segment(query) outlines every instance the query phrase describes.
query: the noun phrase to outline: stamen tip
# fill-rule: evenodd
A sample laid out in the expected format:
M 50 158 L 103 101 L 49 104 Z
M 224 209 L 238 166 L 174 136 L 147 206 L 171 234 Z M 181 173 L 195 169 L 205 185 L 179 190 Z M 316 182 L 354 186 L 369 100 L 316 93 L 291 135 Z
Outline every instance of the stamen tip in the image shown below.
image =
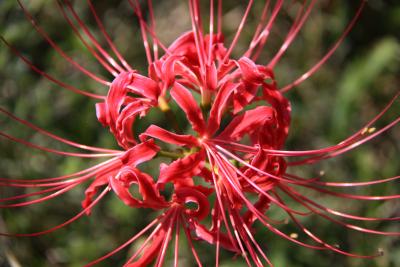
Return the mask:
M 361 135 L 370 134 L 376 131 L 376 128 L 374 127 L 366 127 L 362 130 Z
M 296 239 L 298 238 L 298 234 L 296 233 L 291 233 L 290 236 L 291 238 Z
M 378 252 L 379 256 L 383 256 L 384 255 L 384 251 L 383 248 L 378 248 Z

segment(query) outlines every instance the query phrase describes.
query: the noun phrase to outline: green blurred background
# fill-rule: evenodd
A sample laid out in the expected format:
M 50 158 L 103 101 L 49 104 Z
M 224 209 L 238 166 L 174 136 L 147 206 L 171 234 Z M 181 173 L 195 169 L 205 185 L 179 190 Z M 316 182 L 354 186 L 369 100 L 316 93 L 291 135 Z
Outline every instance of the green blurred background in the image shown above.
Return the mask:
M 400 87 L 400 2 L 396 0 L 372 0 L 367 3 L 361 18 L 349 36 L 331 59 L 310 79 L 287 94 L 293 108 L 293 120 L 286 150 L 312 149 L 334 144 L 356 131 L 383 108 Z M 92 216 L 82 218 L 71 225 L 48 235 L 32 238 L 0 238 L 0 266 L 80 266 L 103 255 L 128 239 L 152 220 L 156 214 L 143 210 L 127 208 L 116 197 L 108 196 L 94 210 Z M 95 118 L 94 101 L 60 88 L 33 72 L 4 46 L 0 43 L 0 105 L 18 116 L 63 137 L 85 144 L 109 148 L 117 147 L 110 133 Z M 302 218 L 303 223 L 327 240 L 353 252 L 372 254 L 379 248 L 385 252 L 384 256 L 371 260 L 353 259 L 329 252 L 315 251 L 293 245 L 257 225 L 257 237 L 274 264 L 279 267 L 371 266 L 388 267 L 400 266 L 400 239 L 396 237 L 382 237 L 350 231 L 314 216 Z M 275 71 L 280 86 L 285 86 L 314 65 L 342 32 L 356 11 L 359 1 L 320 0 L 294 43 L 278 65 Z M 290 172 L 309 177 L 324 170 L 326 181 L 361 181 L 399 175 L 400 128 L 396 127 L 373 141 L 349 153 L 313 166 L 294 168 Z M 107 88 L 100 86 L 80 73 L 58 55 L 33 29 L 14 0 L 1 0 L 0 5 L 0 33 L 41 69 L 63 81 L 88 91 L 106 94 Z M 0 177 L 27 178 L 49 177 L 71 173 L 91 166 L 97 161 L 68 157 L 62 157 L 34 150 L 1 138 L 0 143 Z M 84 189 L 80 187 L 63 196 L 44 203 L 25 208 L 1 209 L 0 230 L 20 233 L 38 231 L 49 228 L 71 217 L 79 211 Z M 94 1 L 97 10 L 112 38 L 127 60 L 142 73 L 146 73 L 146 63 L 137 20 L 126 1 Z M 35 0 L 24 2 L 50 36 L 74 59 L 95 73 L 111 79 L 90 55 L 62 17 L 55 1 Z M 169 44 L 181 33 L 191 29 L 186 0 L 154 1 L 157 32 L 164 43 Z M 384 202 L 343 201 L 310 192 L 305 192 L 318 202 L 356 214 L 387 217 L 400 216 L 399 201 Z M 258 63 L 266 63 L 278 49 L 295 15 L 295 8 L 288 3 L 278 20 Z M 1 130 L 35 143 L 58 149 L 67 148 L 2 116 L 0 120 Z M 246 6 L 244 1 L 224 1 L 224 31 L 227 43 L 231 40 Z M 264 1 L 256 1 L 233 57 L 238 57 L 249 43 Z M 400 194 L 399 181 L 370 188 L 348 189 L 348 193 L 369 194 Z M 100 36 L 93 17 L 84 1 L 75 1 L 74 6 L 79 14 L 95 33 Z M 119 266 L 132 254 L 134 247 L 116 255 L 98 266 Z M 198 248 L 205 266 L 213 266 L 214 249 L 202 243 Z M 399 222 L 361 224 L 359 225 L 387 231 L 400 231 Z M 400 106 L 398 101 L 376 127 L 383 126 L 400 115 Z M 244 261 L 224 252 L 221 266 L 245 266 Z M 193 259 L 187 246 L 181 245 L 181 266 L 192 266 Z M 159 160 L 142 168 L 149 173 L 157 174 Z M 0 188 L 0 197 L 9 196 L 20 192 L 6 188 Z M 279 226 L 285 233 L 298 232 L 292 224 Z M 150 120 L 156 124 L 162 123 L 163 118 L 151 113 Z M 139 131 L 148 124 L 141 121 L 136 125 Z M 205 18 L 207 13 L 207 1 L 203 1 Z M 277 211 L 270 211 L 278 216 L 284 217 Z M 173 265 L 169 258 L 165 266 Z M 296 5 L 303 1 L 292 1 Z

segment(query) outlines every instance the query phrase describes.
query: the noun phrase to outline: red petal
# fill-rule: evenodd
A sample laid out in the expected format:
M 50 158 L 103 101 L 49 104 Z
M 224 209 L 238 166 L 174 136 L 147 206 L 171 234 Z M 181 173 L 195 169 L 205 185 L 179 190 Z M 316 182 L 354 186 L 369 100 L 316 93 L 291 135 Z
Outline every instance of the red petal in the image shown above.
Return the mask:
M 233 114 L 237 114 L 241 111 L 252 102 L 255 98 L 256 97 L 259 86 L 255 84 L 245 83 L 242 82 L 235 92 L 233 98 Z
M 140 135 L 140 139 L 143 141 L 146 140 L 146 137 L 152 137 L 160 140 L 170 144 L 174 144 L 180 146 L 186 146 L 190 147 L 199 145 L 198 140 L 194 137 L 190 135 L 180 135 L 170 132 L 155 125 L 150 125 L 145 132 Z
M 116 133 L 118 141 L 123 147 L 127 148 L 131 147 L 137 143 L 134 137 L 133 128 L 133 124 L 137 116 L 142 114 L 147 111 L 150 107 L 142 103 L 142 101 L 137 101 L 129 103 L 127 106 L 126 105 L 120 114 L 115 124 L 116 129 L 117 133 Z
M 261 106 L 251 110 L 247 111 L 243 114 L 235 117 L 225 129 L 218 137 L 222 139 L 227 139 L 237 141 L 241 139 L 244 134 L 250 134 L 256 131 L 260 131 L 265 124 L 272 120 L 274 115 L 274 111 L 271 107 L 265 106 Z
M 109 113 L 108 108 L 108 106 L 104 102 L 102 103 L 96 103 L 95 108 L 96 106 L 96 115 L 98 119 L 99 122 L 105 127 L 109 125 L 110 121 Z
M 136 74 L 133 74 L 131 82 L 129 84 L 129 91 L 143 96 L 154 101 L 157 101 L 160 93 L 160 90 L 157 83 L 151 79 L 147 77 L 134 73 Z
M 165 88 L 168 88 L 174 84 L 176 72 L 175 74 L 175 63 L 182 57 L 178 56 L 175 56 L 171 55 L 173 56 L 168 56 L 166 60 L 163 63 L 161 67 L 162 76 L 162 80 L 164 84 Z
M 179 56 L 184 56 L 190 61 L 190 65 L 199 65 L 198 60 L 197 50 L 196 48 L 194 35 L 192 31 L 190 31 L 183 34 L 178 38 L 170 45 L 168 50 L 171 54 Z
M 231 95 L 233 92 L 238 86 L 238 84 L 229 83 L 225 83 L 222 87 L 218 92 L 211 109 L 210 112 L 210 116 L 208 122 L 208 132 L 209 136 L 212 136 L 218 129 L 219 128 L 222 117 L 223 112 L 227 106 L 229 100 Z
M 172 97 L 186 114 L 188 119 L 192 126 L 192 128 L 202 136 L 205 130 L 205 122 L 201 111 L 196 101 L 190 92 L 185 87 L 178 83 L 175 83 L 170 93 Z
M 286 138 L 288 134 L 289 126 L 291 118 L 291 107 L 289 101 L 281 94 L 279 90 L 277 90 L 275 84 L 271 85 L 263 84 L 263 96 L 271 105 L 276 111 L 276 115 L 278 122 L 277 129 L 277 133 L 276 135 L 278 139 L 278 149 L 283 145 Z
M 272 71 L 269 69 L 263 66 L 257 65 L 250 59 L 246 57 L 243 57 L 237 61 L 239 67 L 242 73 L 242 79 L 247 82 L 252 83 L 260 84 L 260 85 L 267 79 L 273 79 Z
M 217 69 L 214 61 L 212 64 L 206 66 L 206 75 L 207 89 L 212 91 L 216 90 L 218 81 L 217 73 Z
M 171 181 L 175 184 L 182 180 L 187 178 L 191 178 L 194 176 L 198 175 L 201 171 L 203 167 L 204 163 L 205 155 L 204 151 L 199 151 L 201 152 L 191 154 L 183 158 L 175 160 L 169 165 L 163 165 L 166 167 L 161 168 L 159 178 L 157 184 L 161 186 Z
M 133 147 L 127 151 L 121 156 L 120 155 L 120 159 L 124 165 L 128 165 L 134 167 L 140 164 L 153 158 L 158 152 L 160 148 L 156 145 L 155 146 L 154 140 L 151 139 L 139 144 L 134 147 Z

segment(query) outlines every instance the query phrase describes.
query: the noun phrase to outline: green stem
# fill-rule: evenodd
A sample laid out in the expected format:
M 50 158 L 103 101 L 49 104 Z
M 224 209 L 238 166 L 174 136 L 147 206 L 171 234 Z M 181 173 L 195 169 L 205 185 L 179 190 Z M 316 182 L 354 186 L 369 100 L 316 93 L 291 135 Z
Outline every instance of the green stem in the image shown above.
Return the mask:
M 166 157 L 174 159 L 178 159 L 183 157 L 184 155 L 181 153 L 172 152 L 170 151 L 160 150 L 158 153 L 159 156 Z

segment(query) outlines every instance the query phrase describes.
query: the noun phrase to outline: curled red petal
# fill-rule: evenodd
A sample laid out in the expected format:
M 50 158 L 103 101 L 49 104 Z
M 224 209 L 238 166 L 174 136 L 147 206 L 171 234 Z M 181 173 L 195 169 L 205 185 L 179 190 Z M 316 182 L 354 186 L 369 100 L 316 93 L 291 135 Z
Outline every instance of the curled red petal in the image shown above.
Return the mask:
M 168 203 L 164 199 L 159 193 L 152 178 L 148 175 L 142 172 L 135 168 L 127 166 L 120 170 L 117 175 L 109 179 L 111 187 L 118 197 L 127 205 L 133 207 L 142 207 L 155 209 L 159 209 L 167 207 Z M 134 183 L 138 186 L 140 195 L 143 200 L 137 199 L 130 193 L 129 189 Z
M 134 76 L 134 72 L 125 72 L 122 73 L 114 79 L 110 87 L 105 104 L 106 104 L 109 112 L 110 120 L 110 127 L 113 127 L 113 125 L 117 119 L 122 106 L 125 102 L 125 97 L 128 91 L 127 87 L 131 82 Z
M 108 184 L 109 182 L 109 177 L 115 175 L 117 171 L 120 166 L 118 163 L 117 165 L 103 172 L 98 174 L 95 178 L 95 179 L 85 191 L 85 198 L 81 203 L 81 204 L 84 210 L 85 209 L 93 202 L 94 195 L 95 196 L 100 189 L 102 187 Z M 87 215 L 90 215 L 91 210 L 89 208 L 86 212 Z
M 196 209 L 191 209 L 187 208 L 185 209 L 185 213 L 189 215 L 189 219 L 194 217 L 201 221 L 202 220 L 208 216 L 210 209 L 210 205 L 206 195 L 192 187 L 180 187 L 175 190 L 175 195 L 177 200 L 181 202 L 186 204 L 189 203 L 194 203 L 198 206 L 197 207 Z
M 140 101 L 135 101 L 130 103 L 126 106 L 124 108 L 121 112 L 115 124 L 117 138 L 119 143 L 124 147 L 128 148 L 133 146 L 137 143 L 134 137 L 133 128 L 133 124 L 137 116 L 141 115 L 147 112 L 150 107 Z

